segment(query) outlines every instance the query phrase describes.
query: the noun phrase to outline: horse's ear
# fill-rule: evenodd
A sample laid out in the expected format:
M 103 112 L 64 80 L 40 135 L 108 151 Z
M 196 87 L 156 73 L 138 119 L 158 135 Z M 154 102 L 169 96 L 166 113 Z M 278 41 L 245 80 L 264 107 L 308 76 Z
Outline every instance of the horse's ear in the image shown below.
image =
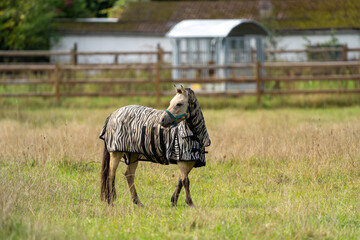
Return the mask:
M 177 87 L 174 83 L 174 87 L 175 93 L 183 94 L 183 93 L 182 89 L 177 88 Z
M 173 86 L 176 94 L 177 93 L 181 93 L 180 88 L 179 90 L 175 84 Z
M 185 92 L 185 90 L 182 84 L 181 87 L 181 91 L 183 95 Z

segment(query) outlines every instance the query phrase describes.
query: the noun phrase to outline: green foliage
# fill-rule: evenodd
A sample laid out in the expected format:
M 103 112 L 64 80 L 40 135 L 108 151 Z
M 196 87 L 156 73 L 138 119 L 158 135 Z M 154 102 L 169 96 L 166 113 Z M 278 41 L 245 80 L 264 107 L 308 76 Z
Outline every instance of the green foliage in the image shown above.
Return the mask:
M 0 3 L 1 7 L 0 24 L 0 39 L 1 49 L 6 50 L 38 49 L 47 49 L 49 46 L 49 39 L 51 32 L 50 22 L 56 15 L 54 7 L 54 3 L 57 0 L 49 0 L 51 1 L 44 0 L 36 1 L 37 3 L 33 0 L 5 0 Z
M 109 12 L 113 6 L 116 1 L 117 0 L 86 0 L 86 7 L 90 12 L 90 16 L 93 17 L 107 17 Z
M 125 8 L 127 7 L 128 3 L 133 2 L 146 2 L 150 0 L 117 0 L 113 6 L 109 11 L 109 17 L 118 18 L 120 18 Z
M 86 2 L 82 0 L 7 0 L 2 0 L 0 4 L 0 48 L 3 50 L 45 50 L 50 48 L 50 38 L 55 34 L 52 20 L 56 17 L 64 17 L 68 18 L 75 17 L 86 17 L 90 15 L 86 7 Z
M 56 17 L 67 18 L 79 18 L 90 17 L 92 12 L 88 9 L 88 5 L 86 0 L 57 0 L 58 2 L 58 8 L 54 11 L 60 14 Z
M 333 31 L 332 30 L 330 39 L 328 41 L 320 43 L 311 43 L 311 42 L 308 38 L 304 37 L 303 37 L 306 41 L 307 43 L 305 47 L 308 49 L 319 49 L 336 48 L 340 48 L 343 46 L 335 35 L 335 31 Z M 334 51 L 328 50 L 329 51 L 319 52 L 311 52 L 307 53 L 309 61 L 310 60 L 315 60 L 320 61 L 320 60 L 324 61 L 329 60 L 342 60 L 343 58 L 343 53 L 338 51 Z

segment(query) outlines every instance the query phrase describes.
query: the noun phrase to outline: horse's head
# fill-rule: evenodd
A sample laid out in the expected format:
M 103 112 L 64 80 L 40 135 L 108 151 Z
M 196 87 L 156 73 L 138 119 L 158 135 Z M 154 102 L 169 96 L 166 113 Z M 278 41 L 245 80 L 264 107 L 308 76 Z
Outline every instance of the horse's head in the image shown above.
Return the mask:
M 169 107 L 165 111 L 161 119 L 161 125 L 164 127 L 174 127 L 182 121 L 188 118 L 190 115 L 189 105 L 188 94 L 183 87 L 182 85 L 180 89 L 179 89 L 174 86 L 176 91 L 176 95 L 174 97 L 170 102 L 170 103 Z
M 175 87 L 176 91 L 175 97 L 171 100 L 170 105 L 163 115 L 161 119 L 161 125 L 164 127 L 174 127 L 182 121 L 186 119 L 190 127 L 193 132 L 199 139 L 202 143 L 204 147 L 208 147 L 211 143 L 206 127 L 204 118 L 201 110 L 200 105 L 196 97 L 194 92 L 189 88 L 184 89 L 182 85 L 180 89 Z

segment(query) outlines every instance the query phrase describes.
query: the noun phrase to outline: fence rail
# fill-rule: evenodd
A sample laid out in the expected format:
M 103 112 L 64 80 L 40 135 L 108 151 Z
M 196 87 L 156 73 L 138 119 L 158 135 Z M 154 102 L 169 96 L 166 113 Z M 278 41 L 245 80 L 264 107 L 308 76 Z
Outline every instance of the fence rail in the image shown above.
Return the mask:
M 123 52 L 115 51 L 79 51 L 76 42 L 73 48 L 68 51 L 60 51 L 32 50 L 12 51 L 0 50 L 0 57 L 37 57 L 66 56 L 70 56 L 70 65 L 76 65 L 78 62 L 78 56 L 91 56 L 108 55 L 114 57 L 114 63 L 117 64 L 119 56 L 125 56 L 129 55 L 140 56 L 142 55 L 157 56 L 159 52 L 157 51 L 121 51 Z M 348 61 L 348 53 L 355 52 L 360 52 L 360 48 L 349 48 L 345 45 L 339 47 L 316 48 L 298 49 L 265 49 L 265 55 L 269 57 L 270 56 L 286 54 L 299 54 L 320 53 L 326 54 L 331 52 L 333 53 L 335 52 L 342 53 L 342 61 Z M 173 53 L 170 51 L 165 51 L 158 47 L 161 51 L 161 55 L 170 55 Z M 256 51 L 252 50 L 252 55 L 254 55 Z M 187 54 L 187 52 L 182 52 L 182 54 Z M 197 52 L 200 54 L 203 52 L 199 51 Z
M 79 64 L 75 61 L 69 64 L 0 64 L 0 98 L 19 97 L 36 97 L 55 98 L 58 102 L 60 98 L 73 97 L 91 97 L 108 96 L 112 97 L 129 96 L 154 96 L 159 103 L 161 96 L 172 94 L 161 86 L 171 83 L 198 84 L 212 84 L 227 83 L 231 84 L 242 83 L 252 83 L 256 86 L 254 91 L 225 91 L 207 92 L 201 91 L 196 94 L 200 96 L 212 97 L 225 96 L 234 96 L 255 95 L 259 104 L 263 95 L 319 94 L 360 94 L 360 61 L 299 62 L 267 62 L 263 64 L 257 62 L 241 64 L 195 66 L 172 66 L 163 62 L 163 55 L 168 54 L 159 48 L 157 52 L 137 52 L 136 54 L 156 54 L 156 63 L 130 64 L 113 64 L 91 65 Z M 243 69 L 253 72 L 250 76 L 220 78 L 220 77 L 172 79 L 170 74 L 172 70 L 190 71 L 217 71 L 221 70 L 232 71 Z M 62 55 L 81 54 L 85 55 L 96 54 L 134 54 L 133 52 L 91 52 L 61 52 L 39 51 L 0 51 L 0 56 L 31 56 Z M 332 89 L 293 89 L 279 88 L 280 84 L 310 83 L 315 82 L 321 83 L 339 81 L 341 87 Z M 49 86 L 48 91 L 34 92 L 29 91 L 9 93 L 6 88 L 11 85 L 18 86 L 22 85 L 39 90 L 35 87 L 44 85 Z M 154 91 L 132 90 L 120 92 L 110 91 L 115 84 L 125 86 L 129 85 L 136 86 L 151 85 Z M 93 92 L 87 92 L 83 89 L 77 92 L 71 91 L 73 86 L 84 86 L 88 84 L 99 86 L 109 86 L 104 90 Z M 120 77 L 113 76 L 130 70 L 131 74 Z M 102 72 L 103 74 L 94 78 L 89 72 Z M 138 71 L 143 72 L 141 76 L 131 76 Z M 300 69 L 305 69 L 309 73 L 304 74 Z M 278 86 L 273 89 L 269 83 Z M 351 81 L 352 87 L 348 86 Z M 82 72 L 79 77 L 78 72 Z

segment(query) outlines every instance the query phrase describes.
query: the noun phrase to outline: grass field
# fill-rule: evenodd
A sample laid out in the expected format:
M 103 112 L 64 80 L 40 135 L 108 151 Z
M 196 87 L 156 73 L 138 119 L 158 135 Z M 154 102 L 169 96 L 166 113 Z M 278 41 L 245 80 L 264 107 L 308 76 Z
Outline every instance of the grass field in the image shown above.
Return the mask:
M 204 109 L 204 114 L 212 143 L 207 156 L 207 167 L 192 170 L 190 177 L 192 198 L 197 208 L 187 208 L 183 191 L 176 208 L 171 207 L 170 199 L 177 180 L 178 173 L 175 165 L 165 166 L 148 163 L 139 164 L 135 181 L 139 196 L 146 208 L 133 206 L 123 172 L 124 164 L 119 167 L 116 183 L 118 196 L 113 208 L 100 201 L 100 162 L 103 145 L 98 136 L 105 118 L 121 104 L 106 108 L 91 108 L 65 105 L 58 107 L 29 107 L 24 104 L 4 104 L 0 116 L 0 239 L 305 239 L 359 239 L 360 232 L 360 107 L 303 108 L 243 109 L 230 108 Z

